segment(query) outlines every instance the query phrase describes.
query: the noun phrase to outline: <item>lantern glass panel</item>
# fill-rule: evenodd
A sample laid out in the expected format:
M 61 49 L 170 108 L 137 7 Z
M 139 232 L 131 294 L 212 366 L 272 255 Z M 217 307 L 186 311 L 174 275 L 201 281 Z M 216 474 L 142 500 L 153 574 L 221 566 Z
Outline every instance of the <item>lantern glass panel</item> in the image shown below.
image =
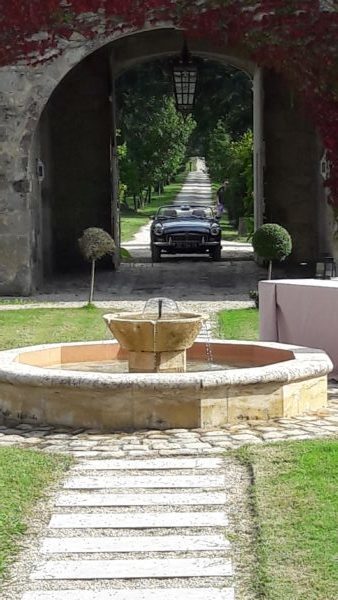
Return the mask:
M 182 60 L 177 64 L 175 65 L 173 75 L 175 96 L 177 108 L 182 111 L 188 112 L 193 109 L 196 89 L 197 77 L 197 69 L 193 64 L 189 63 L 185 64 Z

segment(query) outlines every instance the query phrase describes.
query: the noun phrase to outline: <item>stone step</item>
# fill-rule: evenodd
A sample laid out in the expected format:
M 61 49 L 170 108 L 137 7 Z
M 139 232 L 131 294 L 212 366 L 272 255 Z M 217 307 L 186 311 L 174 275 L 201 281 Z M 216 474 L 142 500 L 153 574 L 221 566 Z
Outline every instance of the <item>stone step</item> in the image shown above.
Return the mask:
M 43 562 L 29 577 L 33 580 L 47 580 L 51 579 L 60 580 L 95 580 L 148 578 L 197 577 L 227 577 L 233 574 L 231 561 L 221 557 L 219 558 L 164 559 L 116 560 L 78 560 L 50 561 Z
M 75 476 L 68 479 L 64 484 L 64 489 L 96 489 L 119 488 L 127 489 L 144 488 L 156 488 L 160 489 L 171 488 L 199 488 L 203 489 L 220 488 L 224 487 L 224 475 L 195 475 L 190 476 L 180 475 L 137 475 L 133 476 L 103 475 L 94 476 Z
M 225 539 L 223 535 L 206 535 L 202 536 L 198 535 L 194 536 L 182 535 L 167 535 L 158 537 L 154 536 L 103 537 L 75 537 L 47 538 L 43 540 L 42 547 L 42 552 L 50 554 L 59 553 L 96 553 L 125 552 L 175 552 L 198 551 L 212 551 L 225 550 L 230 547 L 229 541 Z
M 57 506 L 77 507 L 82 506 L 138 506 L 167 505 L 171 506 L 216 505 L 224 505 L 227 501 L 227 495 L 223 492 L 199 492 L 188 490 L 184 492 L 152 492 L 135 494 L 113 493 L 83 492 L 67 492 L 56 497 L 55 504 Z
M 92 513 L 94 514 L 80 513 L 56 514 L 52 515 L 49 525 L 51 529 L 114 528 L 118 529 L 125 528 L 129 529 L 158 528 L 193 527 L 222 527 L 227 526 L 228 522 L 226 515 L 222 512 L 185 512 L 177 513 L 173 512 L 161 513 L 152 513 L 147 512 L 143 513 Z
M 235 600 L 234 588 L 225 588 L 221 589 L 215 588 L 149 588 L 147 589 L 124 589 L 95 591 L 75 590 L 53 591 L 33 591 L 24 593 L 22 600 Z
M 78 471 L 81 470 L 161 470 L 173 469 L 177 470 L 184 469 L 214 469 L 222 467 L 223 463 L 222 458 L 156 458 L 154 459 L 135 460 L 113 459 L 108 459 L 84 461 L 74 466 L 72 470 Z

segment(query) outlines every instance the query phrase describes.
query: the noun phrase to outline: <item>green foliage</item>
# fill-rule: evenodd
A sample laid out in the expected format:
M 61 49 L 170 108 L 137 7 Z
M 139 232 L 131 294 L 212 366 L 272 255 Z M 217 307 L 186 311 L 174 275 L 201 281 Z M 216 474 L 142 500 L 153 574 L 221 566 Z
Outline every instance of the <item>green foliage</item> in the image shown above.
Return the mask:
M 252 129 L 252 81 L 247 74 L 231 66 L 204 60 L 198 60 L 198 82 L 195 105 L 193 115 L 197 125 L 192 135 L 190 143 L 190 155 L 206 155 L 209 144 L 210 131 L 215 129 L 219 120 L 224 122 L 228 133 L 232 140 L 240 139 L 247 130 Z M 214 180 L 221 181 L 225 178 L 222 173 L 220 177 Z
M 186 159 L 188 142 L 192 132 L 196 125 L 191 116 L 184 118 L 181 113 L 177 112 L 172 95 L 171 80 L 167 62 L 155 61 L 131 70 L 119 79 L 117 87 L 117 101 L 119 108 L 119 146 L 118 151 L 120 175 L 120 197 L 124 199 L 131 195 L 135 197 L 135 208 L 142 207 L 150 201 L 151 194 L 153 189 L 162 189 L 164 184 L 170 182 L 182 167 Z
M 275 260 L 283 260 L 292 252 L 292 240 L 287 230 L 278 224 L 269 223 L 263 225 L 254 232 L 252 239 L 252 243 L 254 250 L 258 256 L 270 261 Z
M 226 179 L 229 181 L 225 196 L 225 205 L 228 211 L 229 220 L 237 226 L 240 217 L 246 217 L 248 223 L 250 226 L 254 209 L 253 190 L 253 134 L 251 130 L 246 131 L 239 139 L 234 140 L 229 133 L 227 124 L 225 120 L 219 120 L 215 128 L 211 133 L 207 155 L 207 162 L 211 177 L 215 181 L 222 181 Z
M 83 232 L 82 236 L 78 241 L 81 252 L 85 259 L 89 261 L 95 261 L 100 259 L 107 255 L 115 253 L 115 244 L 109 233 L 99 228 L 93 227 L 92 228 L 88 228 Z
M 206 155 L 206 160 L 211 178 L 214 181 L 222 182 L 225 178 L 229 178 L 229 166 L 231 159 L 231 145 L 232 141 L 225 122 L 221 119 L 220 119 L 210 134 L 209 143 Z

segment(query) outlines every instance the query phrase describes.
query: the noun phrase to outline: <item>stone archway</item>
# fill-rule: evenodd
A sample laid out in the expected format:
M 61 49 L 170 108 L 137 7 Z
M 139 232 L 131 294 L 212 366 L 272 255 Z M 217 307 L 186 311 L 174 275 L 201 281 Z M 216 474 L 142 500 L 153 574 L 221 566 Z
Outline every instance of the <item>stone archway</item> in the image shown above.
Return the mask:
M 0 287 L 1 294 L 29 294 L 41 279 L 43 261 L 47 270 L 50 261 L 48 257 L 50 214 L 44 204 L 47 194 L 53 195 L 53 189 L 48 190 L 50 173 L 42 172 L 52 149 L 51 140 L 46 134 L 50 117 L 50 107 L 60 108 L 66 97 L 65 89 L 78 93 L 80 88 L 73 85 L 78 76 L 78 85 L 84 84 L 80 72 L 99 56 L 109 67 L 108 80 L 112 81 L 118 74 L 140 61 L 177 54 L 181 49 L 182 36 L 180 31 L 168 26 L 115 35 L 110 39 L 90 41 L 72 38 L 62 56 L 53 62 L 35 68 L 17 67 L 2 69 L 6 91 L 3 98 L 6 121 L 2 130 L 7 142 L 7 152 L 3 161 L 5 168 L 1 176 L 2 188 L 9 193 L 3 203 L 6 216 L 0 236 L 0 248 L 4 257 Z M 191 47 L 193 53 L 231 64 L 249 72 L 254 79 L 255 99 L 255 169 L 256 223 L 260 224 L 262 218 L 263 190 L 264 184 L 265 210 L 268 220 L 276 220 L 288 228 L 296 241 L 294 256 L 296 260 L 313 258 L 327 243 L 326 239 L 321 240 L 320 203 L 323 194 L 319 174 L 320 144 L 313 126 L 301 116 L 297 105 L 293 104 L 285 84 L 271 72 L 263 72 L 239 52 L 233 52 L 227 47 L 213 46 L 212 41 L 194 40 Z M 106 226 L 110 219 L 105 205 L 98 226 Z M 64 219 L 72 201 L 70 193 L 64 197 Z M 109 84 L 105 91 L 105 110 L 108 112 Z M 108 169 L 107 141 L 104 162 L 106 174 Z M 105 187 L 102 197 L 107 198 L 111 190 Z M 70 151 L 68 167 L 72 164 L 72 155 Z M 37 127 L 41 112 L 46 105 L 45 110 Z M 309 209 L 309 195 L 313 204 Z M 62 261 L 67 261 L 67 250 Z M 265 163 L 264 181 L 262 174 Z M 42 154 L 48 158 L 41 159 Z

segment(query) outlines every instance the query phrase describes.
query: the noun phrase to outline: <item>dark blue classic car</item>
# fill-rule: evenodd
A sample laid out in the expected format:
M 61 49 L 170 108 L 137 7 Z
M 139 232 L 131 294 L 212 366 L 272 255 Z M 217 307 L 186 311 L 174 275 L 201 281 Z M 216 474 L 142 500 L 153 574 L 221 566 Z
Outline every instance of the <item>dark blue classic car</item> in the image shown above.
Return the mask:
M 169 254 L 193 254 L 208 253 L 212 260 L 220 260 L 221 256 L 221 228 L 216 218 L 214 210 L 210 206 L 192 205 L 168 205 L 160 208 L 155 217 L 151 227 L 151 250 L 153 262 L 160 262 L 162 252 Z

